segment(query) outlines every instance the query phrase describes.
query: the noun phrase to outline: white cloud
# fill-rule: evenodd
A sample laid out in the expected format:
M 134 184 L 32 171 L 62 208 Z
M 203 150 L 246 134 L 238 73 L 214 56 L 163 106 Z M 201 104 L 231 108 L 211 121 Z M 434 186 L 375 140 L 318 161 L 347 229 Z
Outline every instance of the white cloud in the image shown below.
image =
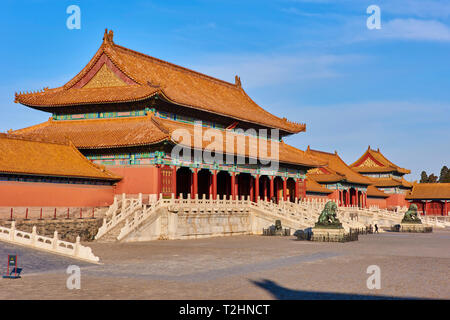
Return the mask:
M 446 18 L 450 17 L 450 2 L 447 0 L 410 0 L 406 1 L 402 0 L 384 0 L 379 4 L 383 11 L 396 15 L 405 16 L 410 16 L 422 18 Z
M 194 65 L 193 69 L 225 80 L 234 81 L 234 77 L 237 73 L 241 78 L 244 88 L 248 88 L 263 87 L 269 85 L 277 85 L 289 83 L 297 83 L 305 80 L 335 78 L 342 76 L 337 70 L 337 66 L 360 61 L 365 58 L 358 55 L 328 55 L 324 54 L 312 55 L 301 55 L 269 54 L 265 55 L 259 54 L 243 54 L 241 55 L 222 55 L 212 56 L 204 59 L 202 64 Z
M 375 148 L 379 147 L 394 163 L 412 170 L 411 179 L 417 179 L 422 171 L 438 173 L 443 165 L 450 165 L 446 162 L 450 157 L 450 149 L 445 147 L 450 139 L 450 134 L 448 118 L 442 116 L 450 113 L 450 103 L 394 101 L 375 101 L 368 102 L 345 104 L 306 106 L 290 108 L 289 113 L 295 116 L 289 119 L 307 123 L 307 132 L 289 137 L 286 141 L 303 149 L 309 144 L 313 148 L 331 152 L 337 150 L 346 163 L 351 163 L 357 159 L 369 145 Z
M 381 37 L 385 38 L 400 39 L 434 41 L 450 41 L 450 29 L 447 25 L 435 20 L 422 20 L 409 18 L 411 19 L 394 19 L 382 25 L 382 30 L 379 32 Z

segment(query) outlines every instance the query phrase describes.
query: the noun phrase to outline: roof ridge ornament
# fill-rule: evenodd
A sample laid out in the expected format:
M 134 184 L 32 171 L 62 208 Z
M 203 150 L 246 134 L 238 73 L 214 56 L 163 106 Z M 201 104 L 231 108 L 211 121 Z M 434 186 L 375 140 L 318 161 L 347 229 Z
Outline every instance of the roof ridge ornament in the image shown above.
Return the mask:
M 103 37 L 103 41 L 106 42 L 114 43 L 113 38 L 113 30 L 109 30 L 109 33 L 107 28 L 105 28 L 104 36 Z
M 235 75 L 235 85 L 240 88 L 242 88 L 242 85 L 240 77 L 237 75 Z

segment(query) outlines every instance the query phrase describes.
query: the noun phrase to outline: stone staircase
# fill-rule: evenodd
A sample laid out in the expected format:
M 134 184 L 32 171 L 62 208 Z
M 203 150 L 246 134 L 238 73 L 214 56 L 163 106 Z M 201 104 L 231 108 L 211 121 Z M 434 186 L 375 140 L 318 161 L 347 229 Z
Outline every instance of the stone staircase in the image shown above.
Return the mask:
M 120 197 L 115 197 L 113 203 L 108 210 L 104 219 L 102 225 L 99 229 L 95 239 L 104 242 L 117 241 L 117 237 L 120 233 L 121 229 L 125 226 L 127 218 L 143 210 L 142 194 L 139 194 L 137 198 L 133 197 L 128 197 L 124 194 Z
M 96 240 L 99 242 L 114 242 L 118 241 L 117 237 L 119 236 L 121 230 L 124 226 L 125 225 L 125 221 L 123 220 L 121 221 L 113 227 L 109 229 L 106 233 L 99 237 L 97 238 L 96 236 Z

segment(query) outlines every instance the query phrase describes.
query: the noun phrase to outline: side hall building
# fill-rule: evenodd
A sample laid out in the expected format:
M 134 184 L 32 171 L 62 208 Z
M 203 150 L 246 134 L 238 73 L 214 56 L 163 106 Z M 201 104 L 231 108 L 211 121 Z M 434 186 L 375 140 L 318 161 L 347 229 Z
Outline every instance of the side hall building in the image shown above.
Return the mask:
M 418 210 L 421 214 L 426 215 L 448 216 L 450 211 L 450 183 L 414 183 L 411 191 L 406 194 L 406 200 L 417 205 Z
M 109 205 L 114 194 L 114 185 L 119 181 L 121 177 L 86 159 L 71 142 L 61 143 L 51 142 L 0 133 L 0 206 L 53 206 L 57 207 L 66 206 L 74 207 L 83 206 L 92 207 Z

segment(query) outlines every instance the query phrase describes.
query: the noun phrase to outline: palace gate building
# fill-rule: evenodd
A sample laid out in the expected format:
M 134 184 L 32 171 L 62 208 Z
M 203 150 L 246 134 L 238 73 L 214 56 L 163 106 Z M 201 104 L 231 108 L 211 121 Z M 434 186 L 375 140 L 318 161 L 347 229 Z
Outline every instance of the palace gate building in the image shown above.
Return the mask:
M 327 163 L 283 142 L 284 137 L 305 131 L 305 124 L 292 122 L 269 113 L 256 104 L 246 93 L 242 87 L 240 78 L 236 76 L 235 83 L 229 83 L 123 47 L 113 42 L 113 32 L 106 30 L 100 47 L 88 64 L 72 79 L 61 87 L 29 93 L 16 93 L 15 102 L 52 114 L 48 121 L 26 128 L 14 131 L 9 134 L 23 139 L 49 141 L 59 144 L 73 144 L 81 154 L 114 179 L 114 193 L 170 195 L 208 198 L 249 196 L 254 202 L 259 198 L 292 200 L 306 196 L 305 180 L 307 170 L 323 166 Z M 174 153 L 175 146 L 182 146 L 182 152 Z M 41 205 L 51 201 L 42 196 Z M 361 183 L 361 190 L 365 190 L 367 184 Z M 210 161 L 205 160 L 205 151 L 209 156 Z
M 308 179 L 312 180 L 321 185 L 321 187 L 330 190 L 326 197 L 333 199 L 342 206 L 351 206 L 366 207 L 368 204 L 367 199 L 368 193 L 368 188 L 371 183 L 367 178 L 354 171 L 350 168 L 345 163 L 339 156 L 335 150 L 335 153 L 330 153 L 322 151 L 314 150 L 308 146 L 306 152 L 309 155 L 318 158 L 327 163 L 326 167 L 310 169 L 307 174 Z
M 376 188 L 388 195 L 386 199 L 386 207 L 405 206 L 409 205 L 405 198 L 406 193 L 412 189 L 412 183 L 405 180 L 403 176 L 410 173 L 410 170 L 402 168 L 390 161 L 381 153 L 379 149 L 375 150 L 371 149 L 369 146 L 365 153 L 349 167 L 368 178 Z

